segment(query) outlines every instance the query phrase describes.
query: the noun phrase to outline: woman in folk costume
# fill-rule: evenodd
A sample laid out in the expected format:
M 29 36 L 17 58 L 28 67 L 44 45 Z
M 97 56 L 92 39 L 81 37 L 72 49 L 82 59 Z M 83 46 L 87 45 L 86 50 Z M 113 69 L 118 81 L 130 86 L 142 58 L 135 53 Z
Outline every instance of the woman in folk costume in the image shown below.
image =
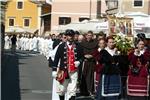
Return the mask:
M 96 96 L 96 100 L 118 100 L 118 96 L 120 95 L 121 89 L 121 78 L 119 73 L 120 73 L 118 65 L 119 64 L 118 53 L 117 49 L 115 47 L 115 43 L 113 37 L 109 36 L 106 41 L 107 41 L 107 47 L 104 49 L 100 51 L 100 59 L 99 63 L 103 65 L 102 74 L 100 78 L 100 81 L 98 87 L 97 95 Z
M 136 49 L 132 52 L 130 53 L 128 57 L 130 62 L 130 68 L 128 72 L 127 85 L 127 93 L 129 96 L 129 100 L 147 100 L 147 96 L 149 96 L 148 89 L 149 91 L 149 77 L 147 68 L 150 60 L 150 50 L 149 52 L 146 48 L 145 50 L 144 44 L 145 45 L 143 40 L 139 40 L 137 43 L 137 49 Z
M 93 37 L 93 32 L 91 31 L 89 31 L 86 35 L 85 37 L 87 38 L 82 42 L 81 43 L 82 48 L 83 46 L 84 56 L 84 61 L 82 70 L 83 70 L 82 72 L 82 76 L 81 80 L 80 89 L 81 95 L 86 96 L 95 94 L 94 93 L 94 71 L 96 64 L 95 60 L 92 54 L 93 54 L 93 53 L 97 48 L 97 44 L 98 46 L 97 40 L 94 40 Z
M 77 73 L 78 68 L 82 62 L 83 52 L 82 48 L 79 44 L 74 42 L 73 40 L 74 36 L 74 31 L 72 30 L 66 30 L 65 35 L 66 33 L 67 38 L 67 42 L 60 44 L 58 48 L 55 57 L 54 62 L 53 73 L 52 71 L 53 77 L 55 77 L 59 82 L 59 84 L 57 84 L 57 92 L 60 98 L 60 100 L 64 100 L 65 98 L 65 94 L 67 90 L 68 98 L 67 100 L 75 100 L 75 99 L 77 88 L 78 73 Z M 60 66 L 58 67 L 58 63 L 60 60 Z M 57 67 L 58 68 L 58 72 L 57 69 Z
M 98 50 L 97 48 L 93 54 L 93 58 L 94 57 L 96 61 L 95 72 L 95 76 L 94 74 L 95 78 L 94 76 L 95 80 L 94 78 L 95 85 L 94 83 L 95 87 L 95 91 L 97 92 L 98 85 L 100 78 L 100 76 L 102 72 L 103 67 L 102 64 L 99 63 L 100 59 L 100 51 L 104 49 L 106 47 L 105 38 L 104 40 L 103 38 L 99 40 L 98 47 L 99 45 Z

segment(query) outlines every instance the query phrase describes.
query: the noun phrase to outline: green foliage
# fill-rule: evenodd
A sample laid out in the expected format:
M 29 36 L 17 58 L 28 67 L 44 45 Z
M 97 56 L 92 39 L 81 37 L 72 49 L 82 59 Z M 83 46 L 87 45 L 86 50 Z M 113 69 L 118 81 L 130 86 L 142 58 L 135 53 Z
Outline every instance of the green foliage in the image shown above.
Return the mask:
M 131 39 L 127 38 L 127 36 L 123 36 L 118 35 L 114 36 L 116 44 L 116 46 L 120 52 L 121 54 L 126 55 L 131 48 L 132 48 L 133 42 Z

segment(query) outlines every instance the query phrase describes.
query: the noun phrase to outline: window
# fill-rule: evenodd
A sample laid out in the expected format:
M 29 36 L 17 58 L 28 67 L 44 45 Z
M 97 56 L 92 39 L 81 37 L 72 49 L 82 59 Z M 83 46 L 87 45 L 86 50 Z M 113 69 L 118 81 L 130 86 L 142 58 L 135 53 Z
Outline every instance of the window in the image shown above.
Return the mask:
M 89 18 L 84 17 L 80 17 L 79 20 L 79 22 L 82 22 L 84 20 L 89 20 Z
M 14 19 L 10 18 L 12 19 L 9 19 L 9 26 L 14 26 Z
M 17 9 L 23 9 L 23 2 L 22 1 L 18 1 L 17 4 Z
M 24 19 L 24 25 L 25 27 L 29 27 L 30 25 L 30 20 L 28 19 Z
M 134 1 L 133 5 L 134 3 L 134 7 L 142 7 L 143 5 L 143 0 L 134 0 Z
M 69 17 L 59 17 L 59 25 L 65 25 L 70 23 L 71 22 L 71 18 Z
M 118 8 L 118 0 L 106 0 L 106 4 L 109 10 L 110 9 Z

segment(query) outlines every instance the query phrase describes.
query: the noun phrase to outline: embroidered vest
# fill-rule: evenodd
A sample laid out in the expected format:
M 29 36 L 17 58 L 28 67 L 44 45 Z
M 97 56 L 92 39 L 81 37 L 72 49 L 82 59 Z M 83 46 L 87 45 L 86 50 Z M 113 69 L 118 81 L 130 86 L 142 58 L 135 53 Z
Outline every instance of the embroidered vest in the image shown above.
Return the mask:
M 68 72 L 73 72 L 77 70 L 77 68 L 76 68 L 74 63 L 75 61 L 75 57 L 74 46 L 70 46 L 72 47 L 70 49 L 67 45 L 67 62 Z

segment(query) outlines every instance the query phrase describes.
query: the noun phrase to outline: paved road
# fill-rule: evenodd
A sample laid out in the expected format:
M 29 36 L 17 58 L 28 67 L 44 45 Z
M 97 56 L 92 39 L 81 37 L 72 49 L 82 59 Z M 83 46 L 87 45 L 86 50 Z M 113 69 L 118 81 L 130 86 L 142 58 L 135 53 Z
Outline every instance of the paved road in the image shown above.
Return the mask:
M 39 53 L 23 51 L 17 51 L 16 55 L 11 54 L 9 50 L 4 52 L 6 53 L 5 54 L 3 58 L 2 56 L 2 81 L 1 85 L 2 91 L 2 100 L 52 100 L 52 81 L 51 70 L 48 66 L 48 62 L 44 56 L 39 54 Z M 95 100 L 91 98 L 93 97 L 77 97 L 76 100 Z M 124 100 L 123 98 L 122 100 Z
M 51 94 L 52 94 L 51 90 L 52 86 L 51 83 L 52 78 L 50 73 L 51 73 L 50 69 L 48 67 L 48 63 L 45 57 L 41 55 L 35 53 L 21 52 L 17 52 L 17 54 L 15 55 L 10 54 L 9 51 L 5 53 L 3 66 L 2 69 L 2 100 L 51 100 Z

